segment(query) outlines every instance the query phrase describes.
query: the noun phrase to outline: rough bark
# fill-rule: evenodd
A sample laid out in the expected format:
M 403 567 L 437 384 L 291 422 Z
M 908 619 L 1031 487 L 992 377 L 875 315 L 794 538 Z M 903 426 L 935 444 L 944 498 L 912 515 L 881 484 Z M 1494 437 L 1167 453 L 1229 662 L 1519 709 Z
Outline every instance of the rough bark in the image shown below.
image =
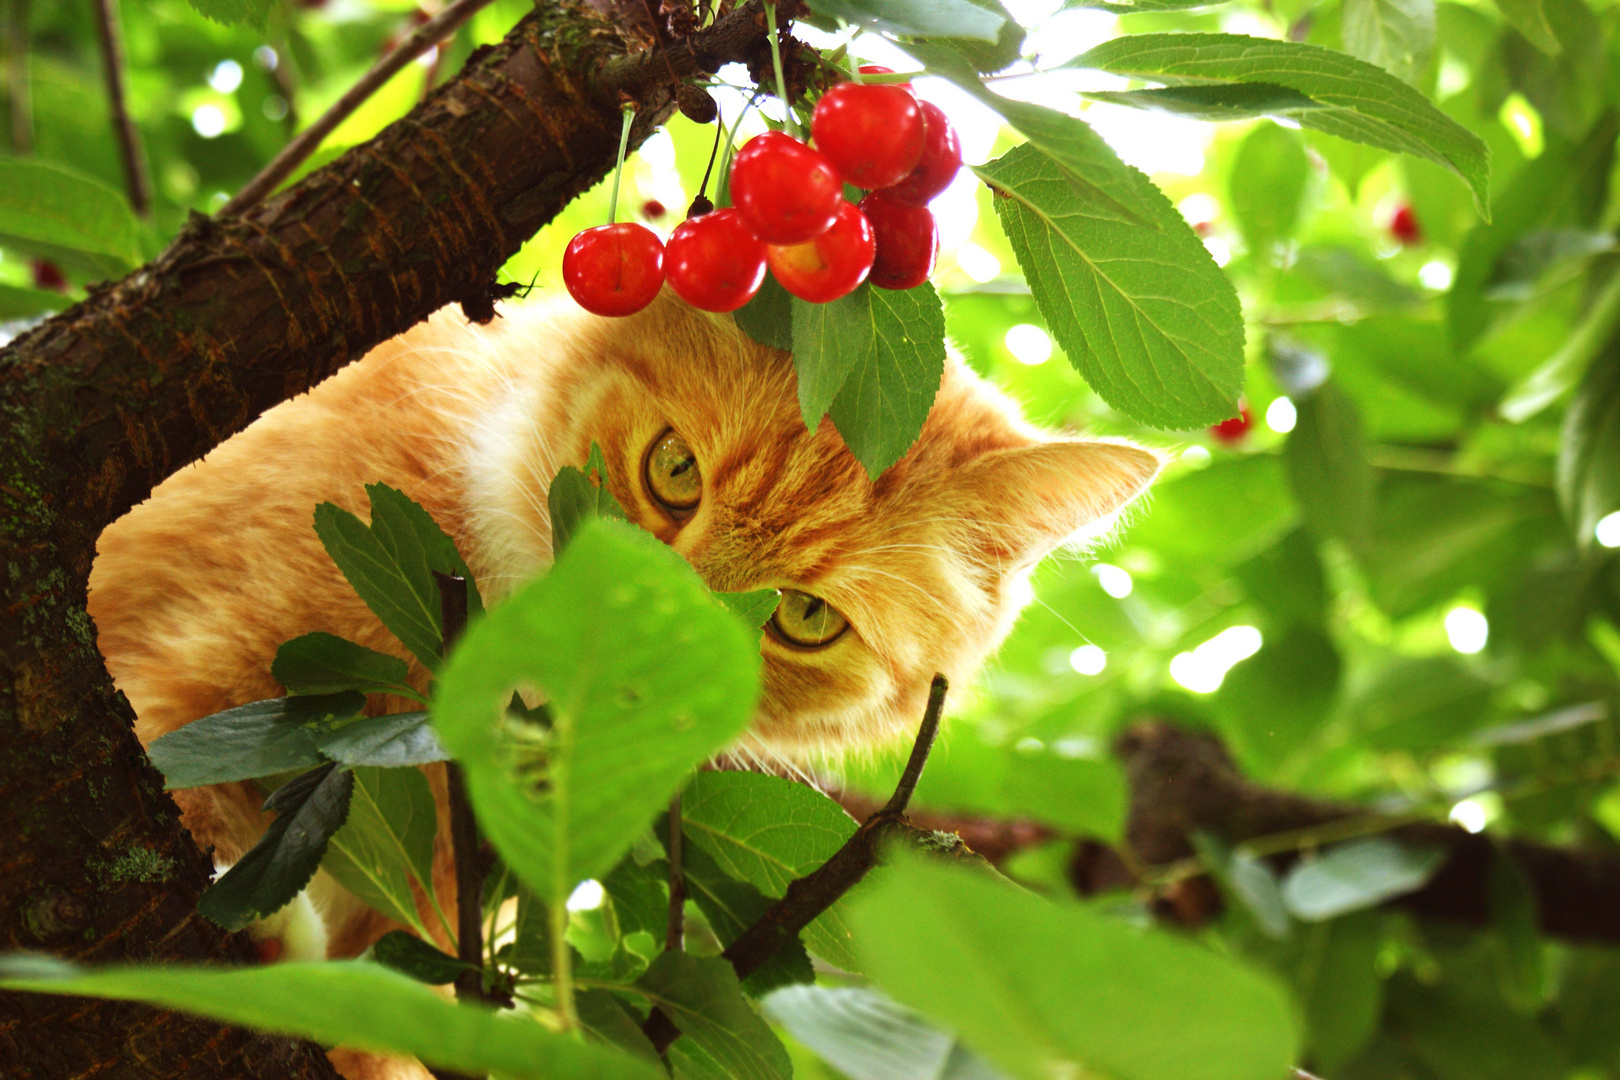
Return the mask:
M 614 165 L 621 99 L 638 103 L 637 143 L 670 113 L 678 79 L 757 53 L 765 31 L 757 2 L 745 5 L 696 39 L 629 56 L 615 26 L 582 0 L 541 5 L 501 43 L 476 53 L 464 71 L 382 135 L 238 217 L 194 221 L 158 259 L 0 351 L 0 730 L 0 949 L 41 949 L 84 960 L 244 961 L 246 948 L 192 913 L 211 866 L 178 824 L 175 809 L 132 734 L 130 709 L 104 674 L 84 605 L 97 534 L 168 476 L 282 401 L 446 304 L 477 294 L 518 246 Z M 313 1047 L 132 1006 L 28 995 L 0 995 L 0 1077 L 40 1080 L 94 1075 L 107 1078 L 330 1077 L 326 1061 Z

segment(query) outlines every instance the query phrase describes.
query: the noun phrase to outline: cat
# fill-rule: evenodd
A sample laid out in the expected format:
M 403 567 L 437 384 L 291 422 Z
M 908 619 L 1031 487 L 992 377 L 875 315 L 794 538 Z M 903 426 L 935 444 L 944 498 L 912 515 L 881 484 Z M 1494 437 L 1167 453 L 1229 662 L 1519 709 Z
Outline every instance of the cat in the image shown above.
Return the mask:
M 489 603 L 551 562 L 546 487 L 561 465 L 583 465 L 594 441 L 605 452 L 605 483 L 633 521 L 675 548 L 718 591 L 780 587 L 784 598 L 762 637 L 763 694 L 753 729 L 737 753 L 794 762 L 900 738 L 916 728 L 935 671 L 964 688 L 1030 599 L 1029 572 L 1052 549 L 1104 529 L 1157 473 L 1159 457 L 1127 442 L 1052 436 L 1024 423 L 1015 404 L 951 356 L 921 435 L 905 457 L 872 482 L 827 418 L 812 432 L 802 421 L 791 357 L 752 341 L 729 317 L 697 312 L 666 292 L 647 310 L 622 320 L 591 317 L 566 302 L 507 307 L 504 318 L 481 328 L 447 308 L 287 403 L 169 479 L 100 537 L 88 602 L 109 671 L 134 708 L 143 745 L 204 715 L 284 693 L 269 674 L 279 644 L 317 629 L 411 660 L 357 597 L 324 552 L 311 526 L 314 506 L 327 500 L 366 516 L 365 484 L 384 481 L 420 502 L 455 541 Z M 270 955 L 354 957 L 394 925 L 321 874 L 295 904 L 252 930 Z M 185 826 L 225 866 L 251 848 L 270 819 L 256 786 L 245 782 L 174 792 Z M 436 853 L 435 888 L 452 911 L 454 885 L 447 851 Z M 447 837 L 442 767 L 427 770 L 440 806 L 440 838 Z M 412 684 L 424 689 L 427 673 L 412 660 Z M 367 1075 L 369 1066 L 349 1060 L 349 1075 Z M 382 699 L 376 710 L 412 707 Z

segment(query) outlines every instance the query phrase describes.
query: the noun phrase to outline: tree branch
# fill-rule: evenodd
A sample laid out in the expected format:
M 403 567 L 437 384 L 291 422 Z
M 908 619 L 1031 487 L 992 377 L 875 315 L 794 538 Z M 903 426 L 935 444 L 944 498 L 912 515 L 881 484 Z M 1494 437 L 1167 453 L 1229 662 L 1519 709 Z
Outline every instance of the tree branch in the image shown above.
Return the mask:
M 448 812 L 456 886 L 457 914 L 457 958 L 470 967 L 459 974 L 455 981 L 456 999 L 483 1003 L 490 1000 L 483 987 L 484 950 L 483 943 L 483 875 L 480 857 L 480 837 L 460 766 L 453 761 L 446 763 Z M 433 575 L 441 600 L 441 656 L 447 657 L 466 627 L 468 611 L 468 586 L 465 578 L 434 571 Z
M 128 111 L 125 92 L 123 44 L 116 0 L 92 0 L 103 65 L 103 71 L 110 116 L 118 143 L 130 205 L 137 216 L 144 218 L 150 216 L 150 186 L 139 133 Z

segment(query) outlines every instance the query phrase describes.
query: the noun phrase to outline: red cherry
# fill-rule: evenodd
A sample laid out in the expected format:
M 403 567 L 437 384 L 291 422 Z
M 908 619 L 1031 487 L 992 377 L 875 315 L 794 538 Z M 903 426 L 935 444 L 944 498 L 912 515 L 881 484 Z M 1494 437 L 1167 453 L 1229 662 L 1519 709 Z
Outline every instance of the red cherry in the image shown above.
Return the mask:
M 869 279 L 875 286 L 895 290 L 910 289 L 926 281 L 934 269 L 939 247 L 937 222 L 927 207 L 908 206 L 891 202 L 875 191 L 863 198 L 858 208 L 871 224 L 875 241 L 875 255 Z
M 1390 234 L 1403 245 L 1408 246 L 1419 244 L 1422 240 L 1422 231 L 1421 226 L 1411 206 L 1404 204 L 1397 209 L 1390 222 L 1389 227 Z
M 53 262 L 41 259 L 34 259 L 29 263 L 34 287 L 40 290 L 64 293 L 68 291 L 68 283 L 61 269 Z
M 663 217 L 667 212 L 666 206 L 660 201 L 656 199 L 647 199 L 641 207 L 641 215 L 646 218 L 655 220 Z
M 1242 441 L 1253 425 L 1253 416 L 1245 400 L 1240 399 L 1240 415 L 1211 426 L 1209 430 L 1211 436 L 1220 442 L 1229 445 L 1234 445 Z
M 768 244 L 800 244 L 826 232 L 833 224 L 842 201 L 842 183 L 834 166 L 820 153 L 782 132 L 767 132 L 750 140 L 734 157 L 730 177 L 730 196 L 754 235 Z
M 671 288 L 692 306 L 711 312 L 731 312 L 749 301 L 761 286 L 765 272 L 766 247 L 752 234 L 735 208 L 727 208 L 685 221 L 674 229 L 664 249 L 665 274 Z
M 920 102 L 925 122 L 925 139 L 923 152 L 915 169 L 900 182 L 882 190 L 882 194 L 890 201 L 915 206 L 925 206 L 952 182 L 960 168 L 962 161 L 960 142 L 957 133 L 942 110 L 931 102 Z
M 649 304 L 659 292 L 664 281 L 662 244 L 650 229 L 635 223 L 618 223 L 586 229 L 570 240 L 563 257 L 562 270 L 567 290 L 580 306 L 594 314 L 605 316 L 625 316 L 640 310 Z
M 907 89 L 897 86 L 842 83 L 826 91 L 812 114 L 811 131 L 816 146 L 834 163 L 845 181 L 862 189 L 885 188 L 904 179 L 920 162 L 926 138 L 926 124 L 918 101 Z
M 768 245 L 766 259 L 772 273 L 788 292 L 810 302 L 825 303 L 848 294 L 865 280 L 872 266 L 875 252 L 875 242 L 871 225 L 855 206 L 840 200 L 835 224 L 824 234 L 806 243 L 788 246 Z

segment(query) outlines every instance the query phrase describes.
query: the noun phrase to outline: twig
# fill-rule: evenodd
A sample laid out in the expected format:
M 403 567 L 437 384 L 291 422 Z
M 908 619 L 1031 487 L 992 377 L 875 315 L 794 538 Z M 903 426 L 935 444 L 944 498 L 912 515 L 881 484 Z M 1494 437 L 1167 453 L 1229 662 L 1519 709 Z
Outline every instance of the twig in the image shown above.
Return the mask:
M 30 0 L 8 0 L 6 7 L 7 76 L 10 110 L 11 152 L 19 156 L 30 154 L 33 148 L 33 130 L 29 68 L 28 15 Z
M 454 32 L 491 0 L 457 0 L 441 13 L 419 27 L 388 55 L 379 61 L 322 116 L 287 144 L 265 168 L 222 208 L 221 215 L 240 214 L 270 194 L 306 160 L 341 122 L 408 64 Z
M 455 985 L 457 1000 L 485 1002 L 491 1000 L 483 989 L 482 876 L 479 855 L 479 836 L 460 767 L 453 761 L 446 764 L 448 803 L 457 893 L 457 958 L 471 967 L 457 976 Z M 467 582 L 465 578 L 434 571 L 441 602 L 442 655 L 447 656 L 466 625 L 468 605 Z
M 682 864 L 682 847 L 683 839 L 682 826 L 681 795 L 678 790 L 671 800 L 668 816 L 669 853 L 669 901 L 665 951 L 681 951 L 684 947 L 684 908 L 687 895 Z
M 904 824 L 903 816 L 937 734 L 948 682 L 942 674 L 934 676 L 927 706 L 909 761 L 890 801 L 865 821 L 851 838 L 824 864 L 811 873 L 790 883 L 785 894 L 721 953 L 731 963 L 739 979 L 746 979 L 863 878 L 876 863 L 881 839 Z M 681 1033 L 662 1009 L 654 1008 L 641 1029 L 661 1054 Z
M 118 140 L 130 205 L 138 217 L 146 218 L 150 212 L 150 189 L 138 131 L 127 109 L 124 86 L 124 56 L 116 0 L 94 0 L 93 7 L 103 64 L 103 71 L 112 123 Z

